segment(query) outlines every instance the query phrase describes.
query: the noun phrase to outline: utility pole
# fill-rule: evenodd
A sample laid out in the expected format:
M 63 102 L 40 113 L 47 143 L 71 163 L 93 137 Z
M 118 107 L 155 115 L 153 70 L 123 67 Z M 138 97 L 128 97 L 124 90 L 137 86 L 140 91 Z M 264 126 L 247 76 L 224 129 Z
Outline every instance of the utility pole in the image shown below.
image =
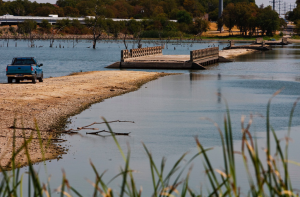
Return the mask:
M 272 6 L 274 11 L 276 11 L 276 5 L 277 1 L 273 0 L 272 1 L 268 1 L 274 5 Z
M 278 11 L 280 17 L 281 14 L 281 4 L 282 6 L 281 0 L 278 0 L 278 4 L 279 12 Z
M 283 6 L 284 4 L 283 12 L 284 14 L 282 15 L 285 15 L 287 11 L 286 10 L 286 2 L 284 2 Z
M 219 9 L 218 18 L 221 18 L 222 17 L 223 9 L 223 0 L 219 0 Z M 223 30 L 222 26 L 220 30 L 218 27 L 218 31 L 222 31 Z

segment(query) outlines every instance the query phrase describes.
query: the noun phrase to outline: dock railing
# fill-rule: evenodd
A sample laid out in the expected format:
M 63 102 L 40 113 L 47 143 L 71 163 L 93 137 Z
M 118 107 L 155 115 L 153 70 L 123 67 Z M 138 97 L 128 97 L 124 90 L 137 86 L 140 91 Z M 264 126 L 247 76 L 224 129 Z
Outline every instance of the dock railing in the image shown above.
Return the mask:
M 128 58 L 130 58 L 130 54 L 128 50 L 127 49 L 125 50 L 121 50 L 121 60 L 123 61 Z
M 261 37 L 257 38 L 256 39 L 256 44 L 262 44 L 263 42 L 263 38 Z
M 210 56 L 218 56 L 219 54 L 219 47 L 214 47 L 210 48 L 202 49 L 190 51 L 190 61 L 195 61 L 193 60 L 204 58 Z
M 145 56 L 154 55 L 162 54 L 162 49 L 165 48 L 161 46 L 157 46 L 155 47 L 150 47 L 134 49 L 130 49 L 130 53 L 128 50 L 121 50 L 121 60 L 123 63 L 125 59 L 139 57 Z
M 287 38 L 285 37 L 286 38 L 282 38 L 282 43 L 284 44 L 288 44 Z

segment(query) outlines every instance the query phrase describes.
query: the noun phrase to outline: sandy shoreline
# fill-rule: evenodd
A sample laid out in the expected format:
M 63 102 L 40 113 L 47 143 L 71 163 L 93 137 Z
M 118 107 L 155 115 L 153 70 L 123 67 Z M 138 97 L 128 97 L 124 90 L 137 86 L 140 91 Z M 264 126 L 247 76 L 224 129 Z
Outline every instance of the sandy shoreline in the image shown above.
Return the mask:
M 219 52 L 219 56 L 221 56 L 228 59 L 231 59 L 237 56 L 244 55 L 251 53 L 257 52 L 257 50 L 251 49 L 230 49 L 228 50 L 220 50 Z
M 52 138 L 51 142 L 61 142 L 54 140 L 58 137 L 56 132 L 57 128 L 65 125 L 65 121 L 72 115 L 79 113 L 94 103 L 100 102 L 108 98 L 136 90 L 143 84 L 147 82 L 169 74 L 150 72 L 124 71 L 97 71 L 91 72 L 79 73 L 75 75 L 69 76 L 50 78 L 44 79 L 43 83 L 32 84 L 31 82 L 25 82 L 9 84 L 6 83 L 0 84 L 0 119 L 1 123 L 0 146 L 0 165 L 9 169 L 12 152 L 12 138 L 14 129 L 8 128 L 13 126 L 15 117 L 17 118 L 16 128 L 32 128 L 30 129 L 25 129 L 24 132 L 20 129 L 16 129 L 16 149 L 22 145 L 24 140 L 23 137 L 29 138 L 30 134 L 33 133 L 33 139 L 29 147 L 32 162 L 38 162 L 43 160 L 39 143 L 39 138 L 43 138 L 44 159 L 50 159 L 61 158 L 61 155 L 65 153 L 64 148 L 53 143 L 49 143 L 47 139 Z M 16 160 L 22 166 L 28 163 L 23 151 Z M 41 133 L 41 137 L 39 137 L 35 129 L 35 118 Z
M 45 160 L 62 158 L 62 154 L 66 154 L 64 148 L 51 142 L 60 142 L 58 133 L 56 132 L 58 128 L 62 128 L 65 124 L 67 119 L 71 116 L 81 112 L 92 104 L 100 102 L 108 98 L 136 90 L 143 84 L 155 79 L 169 74 L 153 72 L 131 71 L 114 71 L 95 71 L 91 72 L 77 73 L 71 76 L 67 76 L 44 79 L 43 83 L 32 84 L 31 82 L 25 82 L 9 84 L 5 83 L 0 84 L 0 121 L 1 125 L 0 144 L 0 165 L 6 169 L 10 169 L 10 162 L 12 154 L 12 137 L 15 129 L 16 133 L 16 148 L 21 147 L 24 141 L 23 137 L 29 138 L 31 134 L 34 136 L 29 146 L 30 157 L 33 163 Z M 224 50 L 220 51 L 220 56 L 227 58 L 232 58 L 236 56 L 254 52 L 256 50 L 242 49 L 233 49 L 229 50 Z M 20 166 L 28 165 L 28 163 L 23 150 L 16 159 Z M 39 129 L 41 132 L 41 136 L 36 132 L 35 119 Z M 16 129 L 8 128 L 14 126 L 14 119 L 16 119 Z M 42 139 L 42 146 L 40 146 L 40 139 Z M 29 128 L 24 130 L 18 128 Z M 42 154 L 43 149 L 44 155 Z

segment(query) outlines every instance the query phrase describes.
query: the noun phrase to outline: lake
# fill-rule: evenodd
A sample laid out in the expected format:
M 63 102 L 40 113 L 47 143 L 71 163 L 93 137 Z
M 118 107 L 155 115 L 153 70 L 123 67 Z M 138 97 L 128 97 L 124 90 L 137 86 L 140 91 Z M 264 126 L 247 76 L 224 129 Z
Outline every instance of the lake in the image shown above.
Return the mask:
M 234 62 L 211 65 L 205 70 L 146 70 L 152 71 L 184 73 L 183 74 L 164 77 L 143 85 L 139 90 L 109 99 L 93 105 L 88 109 L 77 115 L 70 118 L 67 128 L 76 128 L 102 121 L 101 117 L 105 117 L 109 121 L 119 120 L 134 121 L 134 123 L 123 122 L 110 124 L 114 132 L 130 132 L 130 136 L 116 136 L 123 150 L 127 152 L 129 145 L 131 152 L 130 167 L 137 171 L 134 175 L 137 183 L 142 186 L 144 196 L 150 196 L 152 192 L 151 174 L 147 157 L 141 142 L 146 144 L 158 166 L 163 156 L 167 159 L 166 169 L 169 169 L 182 154 L 189 151 L 188 158 L 197 152 L 195 140 L 195 135 L 204 147 L 216 147 L 209 154 L 215 168 L 223 169 L 220 137 L 217 130 L 211 122 L 199 119 L 203 117 L 210 118 L 223 128 L 224 115 L 226 111 L 224 99 L 228 101 L 232 122 L 234 140 L 236 149 L 240 151 L 241 133 L 241 116 L 246 114 L 246 123 L 249 119 L 250 114 L 254 114 L 254 121 L 250 130 L 253 135 L 257 136 L 258 143 L 261 148 L 265 147 L 265 118 L 267 103 L 272 94 L 279 89 L 284 88 L 281 93 L 272 100 L 270 115 L 272 125 L 280 137 L 284 137 L 287 129 L 289 114 L 293 104 L 300 94 L 299 82 L 300 78 L 300 45 L 294 44 L 282 47 L 275 47 L 272 51 L 254 53 L 235 58 Z M 61 169 L 64 169 L 71 185 L 81 192 L 85 196 L 92 196 L 93 192 L 92 186 L 85 179 L 94 181 L 95 177 L 89 162 L 90 158 L 100 173 L 107 170 L 103 180 L 108 181 L 120 172 L 120 166 L 124 167 L 124 163 L 120 153 L 112 137 L 87 135 L 88 130 L 82 130 L 79 135 L 62 135 L 68 141 L 60 144 L 68 148 L 68 153 L 62 159 L 49 161 L 35 165 L 44 183 L 51 174 L 51 187 L 55 188 L 60 185 L 62 176 Z M 40 48 L 28 48 L 27 41 L 19 41 L 16 48 L 11 40 L 10 47 L 0 47 L 1 53 L 1 65 L 0 82 L 6 82 L 5 67 L 14 56 L 36 56 L 44 65 L 44 77 L 51 77 L 67 75 L 73 72 L 96 70 L 105 70 L 104 67 L 120 59 L 120 51 L 125 46 L 120 42 L 98 42 L 96 51 L 88 47 L 92 44 L 88 41 L 81 41 L 72 49 L 73 43 L 61 40 L 56 42 L 58 48 L 49 48 L 49 41 L 35 41 Z M 190 50 L 205 48 L 212 45 L 224 47 L 229 43 L 205 42 L 201 43 L 187 43 L 180 45 L 168 44 L 162 54 L 189 54 Z M 205 190 L 208 180 L 204 173 L 201 156 L 195 160 L 190 183 L 193 190 L 200 194 L 201 188 Z M 300 111 L 298 106 L 295 111 L 292 132 L 293 142 L 290 149 L 290 159 L 299 162 L 297 141 L 300 137 L 297 132 L 300 125 Z M 248 185 L 241 158 L 237 157 L 238 179 L 243 192 Z M 290 167 L 293 184 L 296 188 L 300 185 L 299 170 L 295 165 Z M 118 191 L 121 184 L 121 180 L 115 179 L 109 186 Z M 106 129 L 105 125 L 93 125 L 101 130 Z M 153 46 L 153 43 L 143 43 L 143 46 Z M 24 167 L 21 172 L 25 172 L 28 168 Z M 59 48 L 59 42 L 64 47 Z

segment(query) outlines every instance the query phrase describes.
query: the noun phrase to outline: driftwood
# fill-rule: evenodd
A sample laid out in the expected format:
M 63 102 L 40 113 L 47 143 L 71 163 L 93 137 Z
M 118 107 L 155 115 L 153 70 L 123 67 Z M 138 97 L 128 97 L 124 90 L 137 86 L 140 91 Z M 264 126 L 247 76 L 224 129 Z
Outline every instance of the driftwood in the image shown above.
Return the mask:
M 126 121 L 114 120 L 116 121 L 102 122 L 95 122 L 88 125 L 81 127 L 76 128 L 78 129 L 71 129 L 62 131 L 44 130 L 38 130 L 40 131 L 53 132 L 57 133 L 74 134 L 78 134 L 78 131 L 83 130 L 99 130 L 99 128 L 88 128 L 91 126 L 97 124 L 102 124 L 118 122 L 125 122 L 134 123 L 134 121 Z M 7 128 L 10 129 L 19 129 L 26 130 L 37 131 L 37 129 L 31 128 L 25 128 L 13 126 Z M 101 131 L 86 133 L 87 134 L 97 134 L 98 136 L 98 133 L 105 132 L 112 133 L 108 131 L 103 130 Z M 129 135 L 130 131 L 129 133 L 118 133 L 112 132 L 115 135 Z M 4 136 L 0 136 L 1 137 L 6 137 Z
M 102 131 L 92 132 L 86 132 L 86 134 L 98 135 L 98 134 L 103 132 L 110 133 L 110 134 L 113 133 L 115 135 L 129 135 L 130 133 L 131 132 L 127 133 L 117 133 L 104 130 L 100 130 Z
M 134 123 L 134 121 L 126 121 L 114 120 L 116 121 L 102 122 L 95 122 L 89 125 L 81 127 L 76 128 L 79 129 L 80 129 L 92 126 L 92 125 L 99 124 L 111 123 L 118 122 L 125 122 Z
M 89 128 L 89 127 L 94 125 L 97 124 L 102 124 L 118 122 L 125 122 L 134 123 L 134 121 L 126 121 L 114 120 L 116 121 L 100 122 L 95 122 L 85 126 L 81 127 L 77 127 L 77 129 L 75 130 L 71 129 L 66 131 L 69 132 L 73 132 L 83 130 L 83 129 L 88 130 L 100 130 L 97 128 Z M 101 131 L 91 132 L 86 132 L 86 134 L 99 135 L 99 133 L 105 132 L 107 133 L 111 133 L 109 134 L 113 133 L 115 135 L 127 135 L 127 137 L 130 133 L 131 132 L 127 133 L 118 133 L 102 130 Z

